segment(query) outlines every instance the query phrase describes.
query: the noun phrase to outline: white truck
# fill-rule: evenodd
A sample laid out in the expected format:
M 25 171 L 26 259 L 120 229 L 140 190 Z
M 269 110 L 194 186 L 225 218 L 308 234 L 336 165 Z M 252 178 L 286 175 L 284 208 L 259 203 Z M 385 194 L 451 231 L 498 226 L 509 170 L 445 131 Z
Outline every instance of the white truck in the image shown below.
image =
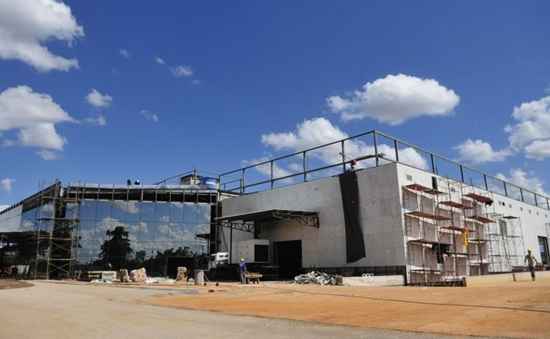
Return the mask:
M 216 269 L 225 266 L 229 264 L 229 253 L 227 252 L 219 252 L 212 254 L 209 261 L 208 266 L 209 269 Z

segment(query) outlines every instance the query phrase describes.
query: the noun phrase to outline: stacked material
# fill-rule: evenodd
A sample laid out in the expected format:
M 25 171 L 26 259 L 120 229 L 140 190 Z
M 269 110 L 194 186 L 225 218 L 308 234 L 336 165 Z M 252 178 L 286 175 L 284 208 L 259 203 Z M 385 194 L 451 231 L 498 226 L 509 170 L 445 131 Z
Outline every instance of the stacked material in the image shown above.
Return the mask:
M 145 268 L 139 268 L 141 269 L 136 269 L 131 271 L 130 273 L 130 277 L 131 281 L 136 282 L 144 282 L 147 280 L 147 276 Z
M 311 271 L 311 272 L 304 274 L 299 275 L 294 278 L 295 283 L 300 284 L 308 284 L 331 285 L 341 285 L 342 280 L 340 276 L 316 271 Z
M 174 284 L 175 282 L 175 280 L 174 279 L 159 277 L 154 277 L 156 278 L 151 277 L 147 277 L 145 281 L 146 284 Z
M 129 282 L 130 280 L 129 274 L 127 269 L 120 269 L 119 272 L 119 278 L 120 282 L 125 283 Z
M 177 274 L 176 281 L 186 281 L 187 279 L 187 268 L 185 267 L 178 267 L 177 270 Z

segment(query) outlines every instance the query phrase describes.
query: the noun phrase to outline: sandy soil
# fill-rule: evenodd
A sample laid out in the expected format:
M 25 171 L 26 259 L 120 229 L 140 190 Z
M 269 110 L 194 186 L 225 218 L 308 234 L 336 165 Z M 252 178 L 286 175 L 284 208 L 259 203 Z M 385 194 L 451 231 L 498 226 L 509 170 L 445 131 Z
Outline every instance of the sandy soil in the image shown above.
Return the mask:
M 349 287 L 278 284 L 263 284 L 259 286 L 222 285 L 210 292 L 206 289 L 195 295 L 162 296 L 151 298 L 149 302 L 156 305 L 189 309 L 216 311 L 232 314 L 310 321 L 329 324 L 458 335 L 465 335 L 550 338 L 550 272 L 539 272 L 537 281 L 532 283 L 526 274 L 520 274 L 518 282 L 513 282 L 510 275 L 482 277 L 471 279 L 468 287 L 387 287 Z
M 30 283 L 25 281 L 14 280 L 8 279 L 0 279 L 0 290 L 5 289 L 9 289 L 27 287 L 34 286 Z
M 167 339 L 200 338 L 241 339 L 245 338 L 278 339 L 296 338 L 305 339 L 337 339 L 341 338 L 358 339 L 433 339 L 434 335 L 395 331 L 328 325 L 288 320 L 228 315 L 210 312 L 193 311 L 148 305 L 142 301 L 154 296 L 192 294 L 196 291 L 194 287 L 175 287 L 151 288 L 146 286 L 136 287 L 114 287 L 110 285 L 54 283 L 35 280 L 33 288 L 21 288 L 9 290 L 0 290 L 0 338 L 14 339 L 102 339 L 106 338 L 127 339 Z

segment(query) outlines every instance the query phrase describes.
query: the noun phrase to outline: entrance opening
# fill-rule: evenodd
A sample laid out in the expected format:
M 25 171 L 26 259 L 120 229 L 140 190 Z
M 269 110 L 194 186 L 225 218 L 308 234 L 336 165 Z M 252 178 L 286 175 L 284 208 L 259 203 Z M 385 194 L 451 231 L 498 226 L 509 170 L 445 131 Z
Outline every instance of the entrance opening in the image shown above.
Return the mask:
M 302 272 L 302 245 L 301 240 L 295 240 L 293 241 L 282 241 L 274 242 L 274 258 L 276 259 L 276 263 L 279 267 L 279 274 L 280 278 L 291 279 Z

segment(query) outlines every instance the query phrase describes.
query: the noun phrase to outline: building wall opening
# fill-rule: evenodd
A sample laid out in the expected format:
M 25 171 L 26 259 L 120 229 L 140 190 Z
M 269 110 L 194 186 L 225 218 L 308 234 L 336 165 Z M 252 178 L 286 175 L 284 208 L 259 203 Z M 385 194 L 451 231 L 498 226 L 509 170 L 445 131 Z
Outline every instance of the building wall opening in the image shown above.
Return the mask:
M 274 256 L 276 263 L 279 267 L 279 276 L 284 279 L 293 278 L 297 275 L 301 273 L 302 269 L 302 245 L 301 240 L 295 240 L 291 241 L 280 241 L 274 242 Z

